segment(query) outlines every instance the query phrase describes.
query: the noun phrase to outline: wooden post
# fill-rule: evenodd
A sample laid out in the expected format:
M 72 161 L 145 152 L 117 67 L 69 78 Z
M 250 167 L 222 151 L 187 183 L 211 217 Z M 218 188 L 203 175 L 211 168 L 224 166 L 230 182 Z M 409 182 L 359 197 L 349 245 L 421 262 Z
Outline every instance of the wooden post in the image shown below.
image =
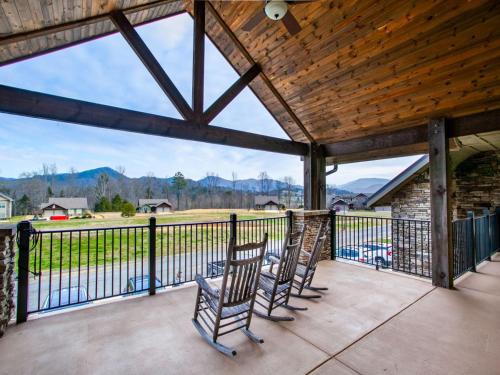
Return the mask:
M 309 210 L 318 210 L 326 208 L 326 162 L 322 148 L 316 144 L 313 143 L 309 145 L 309 151 L 308 155 L 304 157 L 304 209 Z
M 195 0 L 193 6 L 194 24 L 193 39 L 193 71 L 192 94 L 192 103 L 194 114 L 194 118 L 196 122 L 201 122 L 201 118 L 204 110 L 204 68 L 205 46 L 205 1 Z
M 453 288 L 453 252 L 451 235 L 452 231 L 450 216 L 451 197 L 450 190 L 450 169 L 448 140 L 446 132 L 446 125 L 444 119 L 431 119 L 428 126 L 429 138 L 429 154 L 431 214 L 432 261 L 432 279 L 433 285 L 448 288 Z

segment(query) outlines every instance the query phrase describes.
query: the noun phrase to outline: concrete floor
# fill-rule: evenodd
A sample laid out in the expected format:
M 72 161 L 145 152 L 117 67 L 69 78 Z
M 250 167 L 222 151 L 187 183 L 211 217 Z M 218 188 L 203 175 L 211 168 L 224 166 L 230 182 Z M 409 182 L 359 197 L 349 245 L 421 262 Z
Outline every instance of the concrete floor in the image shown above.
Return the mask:
M 262 345 L 255 344 L 238 332 L 223 337 L 221 342 L 235 348 L 239 354 L 233 359 L 220 354 L 202 340 L 190 322 L 197 290 L 193 287 L 177 288 L 153 297 L 145 296 L 31 320 L 24 324 L 10 327 L 0 342 L 0 374 L 224 374 L 302 374 L 312 372 L 316 374 L 374 374 L 378 373 L 417 374 L 492 374 L 500 372 L 500 256 L 494 262 L 485 264 L 477 274 L 464 277 L 453 291 L 435 289 L 426 281 L 338 262 L 323 261 L 314 284 L 330 286 L 322 299 L 309 301 L 293 299 L 293 305 L 309 307 L 308 311 L 295 313 L 295 322 L 272 323 L 254 316 L 251 329 L 266 340 Z M 291 314 L 284 309 L 281 314 Z

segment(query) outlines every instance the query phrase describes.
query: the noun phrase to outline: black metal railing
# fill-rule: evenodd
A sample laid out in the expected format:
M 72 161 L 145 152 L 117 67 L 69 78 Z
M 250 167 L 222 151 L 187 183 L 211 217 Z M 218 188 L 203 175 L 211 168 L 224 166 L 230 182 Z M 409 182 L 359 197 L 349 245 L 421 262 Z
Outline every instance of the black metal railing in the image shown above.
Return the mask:
M 30 275 L 27 284 L 18 284 L 18 304 L 22 309 L 19 321 L 25 320 L 27 314 L 87 303 L 103 299 L 148 291 L 153 295 L 158 288 L 177 285 L 194 280 L 197 273 L 207 277 L 216 277 L 222 275 L 229 240 L 234 233 L 237 243 L 260 241 L 266 232 L 269 237 L 268 252 L 279 251 L 291 218 L 287 216 L 238 221 L 235 214 L 227 221 L 157 225 L 155 217 L 150 219 L 149 225 L 129 226 L 125 227 L 36 231 L 28 230 L 20 232 L 19 253 L 29 256 L 19 257 L 18 276 L 20 282 Z M 30 229 L 29 222 L 22 223 Z
M 452 225 L 453 230 L 454 272 L 455 279 L 468 271 L 475 271 L 477 264 L 490 259 L 492 254 L 500 250 L 500 230 L 499 226 L 500 218 L 500 211 L 498 208 L 495 213 L 491 213 L 487 210 L 484 211 L 482 216 L 477 217 L 471 212 L 468 213 L 468 217 L 464 219 L 455 220 Z
M 431 256 L 430 221 L 423 220 L 401 219 L 339 215 L 333 214 L 331 220 L 335 232 L 332 242 L 332 258 L 339 258 L 371 265 L 376 267 L 389 268 L 393 270 L 425 277 L 431 277 Z

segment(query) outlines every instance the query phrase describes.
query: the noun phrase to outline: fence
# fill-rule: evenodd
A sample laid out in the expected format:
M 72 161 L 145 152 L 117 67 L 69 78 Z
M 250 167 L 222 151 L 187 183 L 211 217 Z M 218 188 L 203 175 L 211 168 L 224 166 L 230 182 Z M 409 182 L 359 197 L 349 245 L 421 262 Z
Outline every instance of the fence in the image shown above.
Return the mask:
M 107 228 L 33 231 L 28 221 L 21 223 L 19 232 L 18 297 L 18 321 L 25 321 L 28 314 L 130 294 L 148 291 L 153 295 L 157 288 L 177 285 L 194 280 L 196 273 L 208 278 L 222 275 L 230 237 L 234 233 L 237 243 L 258 242 L 268 232 L 268 252 L 278 252 L 285 237 L 287 228 L 291 219 L 291 215 L 269 218 L 238 221 L 236 215 L 231 215 L 230 220 L 216 222 L 156 225 L 156 218 L 151 218 L 149 225 Z
M 332 258 L 340 258 L 372 265 L 378 267 L 389 268 L 393 270 L 426 277 L 431 277 L 431 263 L 430 222 L 422 220 L 401 219 L 355 216 L 333 215 L 335 236 L 332 251 Z
M 499 226 L 500 218 L 500 211 L 498 208 L 495 213 L 491 214 L 488 210 L 484 211 L 482 216 L 475 218 L 473 213 L 469 213 L 467 218 L 454 221 L 452 226 L 453 232 L 453 249 L 454 277 L 456 278 L 468 271 L 476 271 L 476 265 L 490 258 L 493 253 L 500 250 L 500 230 Z

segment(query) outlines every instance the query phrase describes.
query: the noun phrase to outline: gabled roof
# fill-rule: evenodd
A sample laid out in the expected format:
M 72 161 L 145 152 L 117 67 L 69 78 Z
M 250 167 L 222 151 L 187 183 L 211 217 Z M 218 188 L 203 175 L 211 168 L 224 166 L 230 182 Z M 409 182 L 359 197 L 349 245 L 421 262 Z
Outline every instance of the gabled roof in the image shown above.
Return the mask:
M 144 205 L 156 207 L 164 203 L 165 204 L 171 207 L 172 207 L 172 205 L 169 201 L 168 199 L 139 199 L 138 204 L 139 207 L 146 206 Z
M 88 209 L 88 205 L 87 198 L 83 197 L 75 197 L 77 198 L 69 197 L 68 198 L 64 197 L 58 198 L 56 197 L 49 198 L 48 203 L 41 203 L 41 209 L 45 209 L 52 205 L 56 205 L 62 208 L 67 209 Z
M 14 201 L 13 198 L 10 197 L 0 192 L 0 198 L 3 198 L 12 202 Z
M 344 205 L 348 205 L 348 204 L 344 199 L 338 198 L 334 200 L 332 204 L 333 205 L 339 204 Z
M 424 155 L 402 172 L 376 192 L 368 199 L 367 204 L 368 207 L 376 206 L 382 199 L 395 192 L 401 188 L 414 177 L 418 175 L 428 167 L 429 161 L 429 155 Z
M 267 204 L 279 205 L 279 203 L 278 196 L 270 196 L 262 195 L 258 195 L 256 196 L 255 197 L 255 204 L 258 205 L 269 205 Z

